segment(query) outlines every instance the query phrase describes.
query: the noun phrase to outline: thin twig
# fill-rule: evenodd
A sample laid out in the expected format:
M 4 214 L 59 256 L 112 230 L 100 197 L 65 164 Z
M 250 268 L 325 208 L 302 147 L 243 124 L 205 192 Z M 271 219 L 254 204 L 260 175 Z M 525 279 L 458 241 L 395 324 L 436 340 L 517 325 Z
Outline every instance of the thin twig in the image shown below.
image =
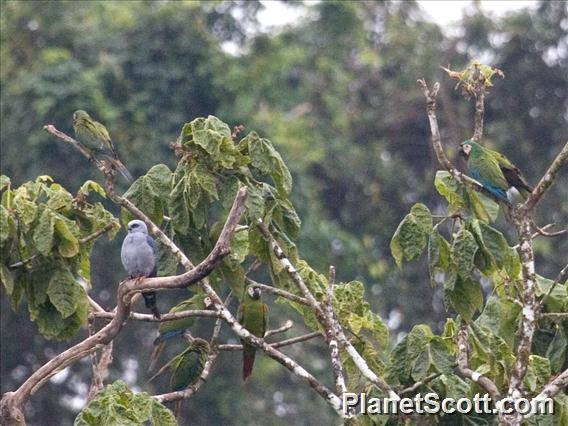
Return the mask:
M 535 240 L 534 239 L 540 236 L 551 237 L 555 237 L 563 234 L 567 232 L 568 232 L 568 229 L 564 229 L 559 231 L 553 232 L 546 232 L 551 228 L 555 226 L 554 222 L 546 225 L 542 227 L 535 226 L 537 230 L 538 231 L 534 232 L 531 236 L 531 239 Z M 516 245 L 511 248 L 515 249 L 518 249 L 519 245 L 519 244 Z
M 266 338 L 276 334 L 283 333 L 291 329 L 293 325 L 294 324 L 292 320 L 287 320 L 283 325 L 276 329 L 269 330 L 265 333 L 264 337 L 266 340 Z
M 265 284 L 259 283 L 245 276 L 245 282 L 250 285 L 254 285 L 260 288 L 264 292 L 276 295 L 292 301 L 301 304 L 309 306 L 309 302 L 306 299 L 281 289 L 271 286 Z
M 269 347 L 278 348 L 291 345 L 313 339 L 313 338 L 322 336 L 321 332 L 312 332 L 307 334 L 273 343 L 269 343 Z M 219 346 L 219 351 L 233 351 L 242 350 L 243 346 L 239 344 L 223 344 Z
M 551 164 L 548 169 L 538 183 L 521 208 L 526 212 L 532 210 L 536 205 L 555 180 L 558 173 L 566 164 L 568 160 L 568 141 L 566 143 L 560 152 Z
M 567 274 L 568 274 L 568 263 L 559 273 L 555 280 L 547 292 L 538 303 L 538 308 L 539 312 L 546 300 L 550 295 L 558 284 L 565 279 Z
M 422 386 L 426 384 L 440 376 L 441 376 L 441 373 L 433 373 L 423 379 L 404 389 L 399 392 L 401 394 L 413 393 L 416 390 Z
M 110 222 L 102 228 L 91 234 L 79 239 L 79 244 L 84 244 L 89 242 L 95 239 L 109 231 L 115 226 L 115 222 Z

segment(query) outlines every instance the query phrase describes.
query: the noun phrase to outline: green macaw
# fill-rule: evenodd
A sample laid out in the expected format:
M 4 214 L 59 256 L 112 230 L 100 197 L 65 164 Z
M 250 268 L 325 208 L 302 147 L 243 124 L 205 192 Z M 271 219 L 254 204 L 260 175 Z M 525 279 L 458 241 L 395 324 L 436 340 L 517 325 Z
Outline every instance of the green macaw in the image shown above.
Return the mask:
M 249 332 L 258 337 L 263 338 L 266 332 L 268 307 L 262 301 L 260 288 L 253 284 L 248 286 L 245 293 L 244 300 L 241 304 L 239 310 L 239 321 Z M 256 348 L 245 341 L 241 340 L 243 347 L 243 368 L 242 375 L 244 382 L 251 375 L 254 363 Z
M 202 373 L 209 354 L 210 348 L 209 343 L 203 339 L 199 338 L 193 338 L 191 344 L 182 352 L 172 359 L 166 364 L 153 376 L 148 380 L 151 381 L 162 373 L 168 368 L 173 372 L 170 380 L 170 385 L 171 391 L 179 391 L 196 384 Z M 176 402 L 175 415 L 178 417 L 183 399 Z
M 73 115 L 73 125 L 76 137 L 84 146 L 90 150 L 93 155 L 102 154 L 111 164 L 115 168 L 131 183 L 133 180 L 132 175 L 119 159 L 116 151 L 111 139 L 108 131 L 104 125 L 92 119 L 86 111 L 82 110 L 76 110 Z
M 460 144 L 461 151 L 468 159 L 468 168 L 471 176 L 482 184 L 484 188 L 500 200 L 509 203 L 507 196 L 507 190 L 511 187 L 515 187 L 525 199 L 532 190 L 519 170 L 509 159 L 499 152 L 484 147 L 472 140 L 466 140 Z
M 167 341 L 179 336 L 182 336 L 184 332 L 195 324 L 196 317 L 186 317 L 170 321 L 161 322 L 158 331 L 158 335 L 153 343 L 154 347 L 150 360 L 149 370 L 153 371 L 161 353 L 165 347 Z M 191 310 L 198 310 L 209 309 L 213 306 L 210 298 L 203 293 L 199 293 L 188 299 L 183 301 L 170 309 L 169 313 L 174 313 Z

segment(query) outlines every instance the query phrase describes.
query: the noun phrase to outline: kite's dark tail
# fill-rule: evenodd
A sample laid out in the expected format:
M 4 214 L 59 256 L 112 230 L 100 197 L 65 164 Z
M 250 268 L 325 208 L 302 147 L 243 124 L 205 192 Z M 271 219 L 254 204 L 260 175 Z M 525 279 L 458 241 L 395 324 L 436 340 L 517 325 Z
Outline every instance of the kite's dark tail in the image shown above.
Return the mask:
M 142 293 L 142 294 L 144 298 L 146 308 L 150 309 L 152 312 L 155 318 L 160 319 L 161 317 L 156 305 L 156 293 L 154 292 L 148 292 L 146 293 Z

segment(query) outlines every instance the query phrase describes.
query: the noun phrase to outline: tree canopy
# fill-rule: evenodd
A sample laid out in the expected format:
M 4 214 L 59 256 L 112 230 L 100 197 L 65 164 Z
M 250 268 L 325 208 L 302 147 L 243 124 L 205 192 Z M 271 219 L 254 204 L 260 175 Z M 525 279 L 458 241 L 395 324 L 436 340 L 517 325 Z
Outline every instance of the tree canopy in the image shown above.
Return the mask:
M 89 295 L 108 311 L 116 305 L 117 284 L 126 277 L 118 261 L 122 225 L 137 215 L 113 198 L 96 168 L 69 146 L 42 129 L 47 123 L 72 136 L 72 111 L 83 108 L 107 126 L 124 162 L 138 179 L 130 188 L 118 177 L 114 189 L 143 212 L 197 265 L 213 248 L 240 186 L 248 189 L 242 227 L 231 239 L 231 252 L 208 277 L 215 292 L 239 299 L 254 259 L 264 266 L 252 275 L 257 281 L 303 296 L 256 224 L 260 218 L 320 303 L 324 298 L 330 264 L 336 269 L 334 309 L 340 324 L 352 332 L 348 337 L 372 370 L 397 391 L 437 373 L 427 386 L 444 395 L 463 395 L 478 389 L 468 377 L 454 373 L 461 337 L 470 342 L 470 368 L 488 377 L 505 395 L 518 354 L 524 290 L 523 258 L 517 254 L 518 228 L 494 204 L 443 167 L 432 144 L 424 94 L 415 80 L 440 81 L 437 111 L 444 153 L 463 171 L 458 143 L 472 136 L 475 101 L 467 102 L 439 65 L 461 71 L 477 59 L 505 72 L 503 81 L 495 75 L 485 97 L 483 145 L 507 154 L 534 187 L 565 144 L 568 81 L 564 34 L 567 11 L 562 2 L 547 2 L 496 19 L 471 6 L 452 35 L 427 20 L 416 2 L 323 2 L 288 6 L 307 10 L 304 18 L 276 32 L 264 32 L 258 18 L 260 2 L 2 2 L 1 99 L 2 191 L 2 392 L 12 391 L 52 357 L 85 338 Z M 267 357 L 259 357 L 252 380 L 241 388 L 233 352 L 221 352 L 209 380 L 186 404 L 184 417 L 205 424 L 254 423 L 261 415 L 271 423 L 316 424 L 338 420 L 324 400 Z M 544 315 L 537 321 L 524 380 L 526 392 L 534 394 L 567 367 L 568 301 L 565 282 L 554 280 L 564 265 L 568 238 L 531 237 L 537 269 L 535 299 L 542 299 Z M 132 390 L 117 382 L 95 401 L 111 400 L 121 393 L 152 413 L 153 400 L 131 390 L 159 394 L 165 383 L 145 385 L 145 373 L 156 324 L 134 322 L 118 334 L 108 383 L 122 378 Z M 89 364 L 80 361 L 49 381 L 25 408 L 30 424 L 52 416 L 69 425 L 85 404 L 91 378 Z M 566 225 L 568 193 L 565 168 L 537 206 L 535 223 Z M 283 351 L 333 389 L 327 347 L 321 338 Z M 265 294 L 271 309 L 270 328 L 277 328 L 281 320 L 292 318 L 299 334 L 322 329 L 317 317 L 305 306 Z M 342 348 L 342 358 L 352 390 L 367 389 L 370 383 Z M 184 267 L 160 240 L 160 276 L 177 275 Z M 164 311 L 188 296 L 187 290 L 159 291 L 159 304 Z M 195 334 L 210 337 L 214 321 L 199 320 Z M 219 339 L 232 344 L 237 336 L 224 326 Z M 170 358 L 180 350 L 179 342 L 166 348 Z M 226 43 L 237 45 L 237 54 L 228 53 Z M 93 331 L 105 323 L 97 318 Z

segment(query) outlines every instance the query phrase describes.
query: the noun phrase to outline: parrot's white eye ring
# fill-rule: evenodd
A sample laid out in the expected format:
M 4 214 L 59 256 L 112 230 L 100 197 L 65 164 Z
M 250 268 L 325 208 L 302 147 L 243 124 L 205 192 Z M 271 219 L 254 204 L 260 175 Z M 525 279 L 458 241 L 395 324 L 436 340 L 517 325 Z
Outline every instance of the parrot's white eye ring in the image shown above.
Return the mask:
M 461 146 L 462 150 L 465 154 L 469 154 L 471 150 L 471 145 L 467 144 L 462 144 Z

